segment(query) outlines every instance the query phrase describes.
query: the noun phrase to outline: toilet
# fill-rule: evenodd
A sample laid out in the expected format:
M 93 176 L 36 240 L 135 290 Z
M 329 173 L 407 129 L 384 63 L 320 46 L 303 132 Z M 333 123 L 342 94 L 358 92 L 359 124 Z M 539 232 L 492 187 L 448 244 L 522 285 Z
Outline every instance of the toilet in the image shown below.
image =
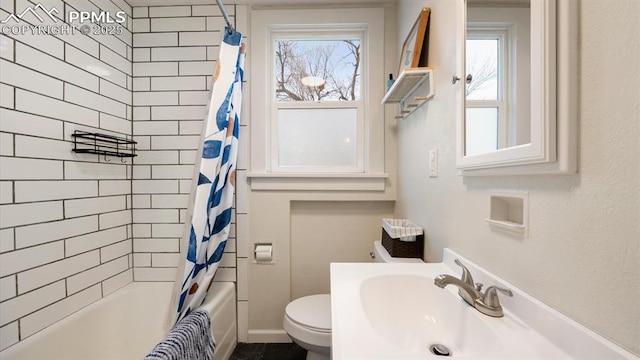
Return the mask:
M 307 296 L 294 300 L 287 305 L 283 322 L 284 329 L 295 343 L 307 350 L 307 360 L 329 360 L 331 348 L 331 301 L 330 294 L 320 294 Z M 423 261 L 417 258 L 392 258 L 382 245 L 380 241 L 375 241 L 373 256 L 375 262 L 394 263 L 422 263 Z

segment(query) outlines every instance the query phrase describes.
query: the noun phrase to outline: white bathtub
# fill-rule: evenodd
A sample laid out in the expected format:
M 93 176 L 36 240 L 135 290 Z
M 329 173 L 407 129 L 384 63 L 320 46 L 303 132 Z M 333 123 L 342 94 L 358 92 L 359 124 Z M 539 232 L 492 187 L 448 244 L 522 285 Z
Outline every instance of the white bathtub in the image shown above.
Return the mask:
M 142 359 L 164 336 L 163 325 L 173 286 L 172 283 L 137 282 L 128 285 L 47 328 L 0 352 L 0 360 L 30 360 L 41 359 L 64 360 L 129 360 Z M 234 283 L 224 283 L 214 283 L 203 306 L 211 315 L 212 330 L 216 344 L 214 360 L 228 360 L 237 342 L 236 307 L 235 290 Z

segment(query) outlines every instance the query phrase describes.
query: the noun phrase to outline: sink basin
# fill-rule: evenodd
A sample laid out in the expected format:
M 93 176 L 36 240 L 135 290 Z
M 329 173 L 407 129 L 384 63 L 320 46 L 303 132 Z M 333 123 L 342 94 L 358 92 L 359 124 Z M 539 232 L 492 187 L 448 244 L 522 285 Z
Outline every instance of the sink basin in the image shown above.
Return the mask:
M 442 263 L 331 263 L 332 360 L 406 360 L 445 359 L 432 353 L 431 346 L 437 344 L 446 346 L 452 355 L 448 359 L 501 360 L 552 360 L 569 359 L 592 360 L 640 360 L 635 356 L 542 303 L 516 287 L 450 250 L 445 248 Z M 469 268 L 476 282 L 510 288 L 514 297 L 500 297 L 505 317 L 495 318 L 482 314 L 459 297 L 457 287 L 451 285 L 441 289 L 434 285 L 434 278 L 441 274 L 460 275 L 460 268 L 453 263 L 458 258 Z
M 360 285 L 360 298 L 364 312 L 372 328 L 392 346 L 417 354 L 428 352 L 431 345 L 438 344 L 445 345 L 453 355 L 463 357 L 477 355 L 488 355 L 496 352 L 499 345 L 497 335 L 479 316 L 483 316 L 460 299 L 453 298 L 451 293 L 435 286 L 433 278 L 419 275 L 384 275 L 367 278 Z

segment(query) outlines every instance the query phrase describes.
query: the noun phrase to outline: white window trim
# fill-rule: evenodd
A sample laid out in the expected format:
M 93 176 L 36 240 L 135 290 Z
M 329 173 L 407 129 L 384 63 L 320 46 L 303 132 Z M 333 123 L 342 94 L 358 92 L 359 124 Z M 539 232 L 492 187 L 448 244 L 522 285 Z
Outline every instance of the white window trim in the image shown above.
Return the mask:
M 248 176 L 251 182 L 251 188 L 257 190 L 346 190 L 385 191 L 387 176 L 384 164 L 384 109 L 380 103 L 384 93 L 384 43 L 378 39 L 384 39 L 384 8 L 341 8 L 337 9 L 261 9 L 252 11 L 250 56 L 251 126 L 250 170 Z M 343 169 L 327 169 L 311 172 L 306 169 L 298 169 L 289 172 L 274 168 L 272 161 L 274 124 L 265 116 L 272 113 L 273 89 L 269 89 L 273 69 L 271 55 L 272 33 L 279 34 L 292 25 L 305 26 L 333 28 L 365 30 L 362 46 L 365 60 L 361 73 L 368 72 L 365 76 L 369 85 L 361 86 L 362 111 L 358 113 L 368 118 L 362 120 L 361 133 L 362 164 L 358 168 L 346 173 Z M 327 106 L 334 105 L 344 106 L 352 102 L 327 102 Z

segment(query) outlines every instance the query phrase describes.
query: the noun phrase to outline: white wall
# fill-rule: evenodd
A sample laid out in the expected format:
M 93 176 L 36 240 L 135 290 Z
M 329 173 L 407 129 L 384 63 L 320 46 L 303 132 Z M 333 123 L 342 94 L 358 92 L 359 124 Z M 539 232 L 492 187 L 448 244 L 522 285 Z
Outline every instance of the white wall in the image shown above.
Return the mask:
M 371 262 L 370 252 L 373 251 L 373 241 L 381 238 L 381 219 L 393 217 L 394 201 L 380 202 L 370 202 L 366 201 L 350 202 L 297 201 L 291 203 L 291 254 L 290 258 L 291 274 L 291 299 L 296 299 L 308 295 L 330 293 L 330 262 Z
M 126 20 L 122 35 L 84 35 L 78 32 L 72 35 L 0 35 L 0 213 L 0 348 L 8 347 L 95 301 L 132 281 L 131 254 L 131 160 L 124 164 L 117 158 L 106 158 L 91 154 L 71 153 L 74 129 L 131 137 L 131 36 L 130 19 Z M 130 17 L 132 10 L 123 0 L 66 0 L 44 3 L 48 9 L 55 7 L 61 18 L 56 22 L 47 19 L 47 24 L 60 27 L 67 11 L 109 11 L 112 15 L 122 9 Z M 19 13 L 39 2 L 1 1 L 0 20 L 6 19 L 10 13 Z M 20 21 L 36 25 L 42 24 L 34 15 Z M 17 25 L 12 20 L 3 26 Z
M 250 243 L 249 249 L 253 249 L 253 243 L 273 243 L 273 264 L 269 265 L 253 263 L 251 253 L 249 264 L 248 342 L 285 342 L 290 340 L 282 328 L 285 307 L 292 300 L 313 290 L 321 293 L 326 291 L 327 278 L 325 273 L 314 273 L 304 277 L 294 271 L 320 270 L 327 261 L 362 261 L 362 252 L 353 249 L 364 249 L 369 244 L 365 257 L 373 248 L 373 241 L 380 239 L 380 219 L 391 214 L 389 203 L 392 199 L 388 195 L 365 192 L 358 194 L 342 192 L 251 191 L 249 219 Z M 324 246 L 325 253 L 313 255 L 320 258 L 293 258 L 293 254 L 308 253 L 318 246 Z M 334 237 L 335 232 L 340 233 L 337 238 L 352 241 L 351 246 L 344 249 L 325 238 Z M 364 203 L 372 209 L 365 214 L 350 214 L 348 210 L 360 207 Z M 342 215 L 334 229 L 327 224 L 318 223 Z M 368 228 L 356 229 L 350 228 L 350 224 L 367 224 Z M 303 278 L 313 283 L 304 286 L 298 284 Z M 315 210 L 314 220 L 304 213 Z M 309 232 L 314 232 L 309 236 L 303 235 Z
M 580 2 L 580 49 L 579 174 L 570 176 L 500 177 L 460 178 L 455 169 L 455 97 L 450 78 L 455 72 L 455 2 L 448 0 L 400 0 L 398 11 L 399 27 L 398 40 L 403 39 L 411 22 L 404 19 L 414 19 L 420 7 L 431 6 L 430 64 L 436 75 L 436 97 L 410 118 L 398 124 L 399 179 L 396 215 L 414 220 L 426 229 L 427 239 L 426 258 L 433 261 L 440 260 L 443 247 L 449 247 L 593 330 L 635 353 L 640 355 L 640 181 L 639 166 L 640 134 L 638 128 L 639 91 L 640 29 L 635 14 L 640 13 L 640 2 L 633 0 L 620 1 L 584 0 Z M 491 231 L 484 220 L 488 216 L 490 191 L 513 189 L 529 191 L 529 238 L 521 239 Z M 428 178 L 426 153 L 433 148 L 439 149 L 439 178 Z

